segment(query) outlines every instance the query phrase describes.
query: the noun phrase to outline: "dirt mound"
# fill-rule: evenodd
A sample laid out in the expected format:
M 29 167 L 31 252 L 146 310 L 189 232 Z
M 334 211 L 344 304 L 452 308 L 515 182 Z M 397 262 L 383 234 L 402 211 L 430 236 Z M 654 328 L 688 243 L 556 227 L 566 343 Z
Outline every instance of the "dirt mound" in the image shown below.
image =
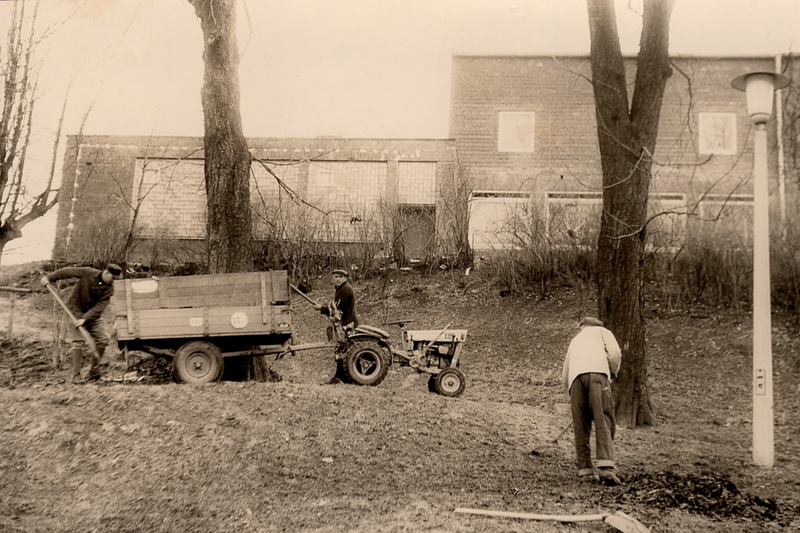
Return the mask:
M 0 286 L 23 288 L 40 289 L 39 281 L 43 273 L 51 271 L 55 268 L 51 261 L 37 261 L 16 265 L 4 266 L 0 267 Z
M 669 471 L 660 471 L 655 473 L 645 473 L 637 474 L 629 478 L 625 491 L 615 497 L 618 502 L 628 504 L 636 503 L 663 509 L 677 508 L 714 518 L 739 518 L 771 521 L 778 520 L 783 511 L 792 511 L 788 509 L 781 510 L 775 500 L 741 492 L 727 476 L 718 476 L 710 473 L 694 474 L 680 474 Z
M 21 337 L 2 334 L 0 338 L 0 353 L 4 354 L 0 361 L 0 386 L 8 386 L 45 381 L 53 378 L 51 354 L 47 352 L 49 347 L 39 340 L 31 340 Z

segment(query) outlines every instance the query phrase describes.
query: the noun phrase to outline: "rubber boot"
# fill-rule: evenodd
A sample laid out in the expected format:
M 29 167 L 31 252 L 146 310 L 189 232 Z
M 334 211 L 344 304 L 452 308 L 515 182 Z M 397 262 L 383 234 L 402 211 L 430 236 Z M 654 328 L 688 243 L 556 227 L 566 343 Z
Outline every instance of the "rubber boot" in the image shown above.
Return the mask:
M 81 369 L 83 361 L 83 348 L 80 344 L 74 343 L 72 346 L 70 351 L 72 356 L 72 365 L 73 369 L 72 382 L 74 384 L 80 384 L 85 383 L 81 377 Z
M 99 380 L 101 376 L 99 368 L 99 354 L 96 352 L 92 354 L 91 365 L 87 375 L 87 381 L 94 381 Z

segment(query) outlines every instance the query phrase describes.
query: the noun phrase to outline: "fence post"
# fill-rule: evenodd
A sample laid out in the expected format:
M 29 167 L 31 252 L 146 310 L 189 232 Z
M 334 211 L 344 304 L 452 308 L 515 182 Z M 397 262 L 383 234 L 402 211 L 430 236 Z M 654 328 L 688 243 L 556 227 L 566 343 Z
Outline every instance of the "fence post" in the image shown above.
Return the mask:
M 13 287 L 4 287 L 0 286 L 0 292 L 9 292 L 10 303 L 9 308 L 8 326 L 7 328 L 9 336 L 13 333 L 14 312 L 15 308 L 16 300 L 16 293 L 28 293 L 33 292 L 29 289 L 24 289 Z

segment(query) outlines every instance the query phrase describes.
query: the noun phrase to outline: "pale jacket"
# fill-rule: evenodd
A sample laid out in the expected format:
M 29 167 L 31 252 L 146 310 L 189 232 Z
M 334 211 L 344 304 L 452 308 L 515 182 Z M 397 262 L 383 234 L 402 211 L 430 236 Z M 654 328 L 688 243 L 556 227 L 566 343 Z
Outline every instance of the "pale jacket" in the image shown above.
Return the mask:
M 603 327 L 597 326 L 583 326 L 579 332 L 570 343 L 563 367 L 562 380 L 568 392 L 573 382 L 580 374 L 589 373 L 603 373 L 610 379 L 618 373 L 621 363 L 621 351 L 617 341 L 611 331 Z

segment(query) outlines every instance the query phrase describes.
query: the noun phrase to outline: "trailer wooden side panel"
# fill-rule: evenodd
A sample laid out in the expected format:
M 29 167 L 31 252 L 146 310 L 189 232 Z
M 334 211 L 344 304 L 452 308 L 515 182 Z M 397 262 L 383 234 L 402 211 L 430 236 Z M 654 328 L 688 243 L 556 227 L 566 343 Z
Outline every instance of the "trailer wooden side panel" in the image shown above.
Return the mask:
M 115 281 L 115 293 L 112 301 L 115 309 L 118 340 L 180 338 L 185 337 L 290 334 L 292 327 L 288 278 L 286 271 L 260 272 L 139 279 Z
M 268 322 L 263 324 L 263 309 L 258 307 L 198 308 L 174 309 L 148 309 L 135 311 L 133 333 L 128 333 L 127 320 L 118 327 L 118 340 L 185 338 L 193 338 L 213 336 L 270 335 L 291 335 L 291 310 L 285 306 L 273 306 L 269 308 Z

